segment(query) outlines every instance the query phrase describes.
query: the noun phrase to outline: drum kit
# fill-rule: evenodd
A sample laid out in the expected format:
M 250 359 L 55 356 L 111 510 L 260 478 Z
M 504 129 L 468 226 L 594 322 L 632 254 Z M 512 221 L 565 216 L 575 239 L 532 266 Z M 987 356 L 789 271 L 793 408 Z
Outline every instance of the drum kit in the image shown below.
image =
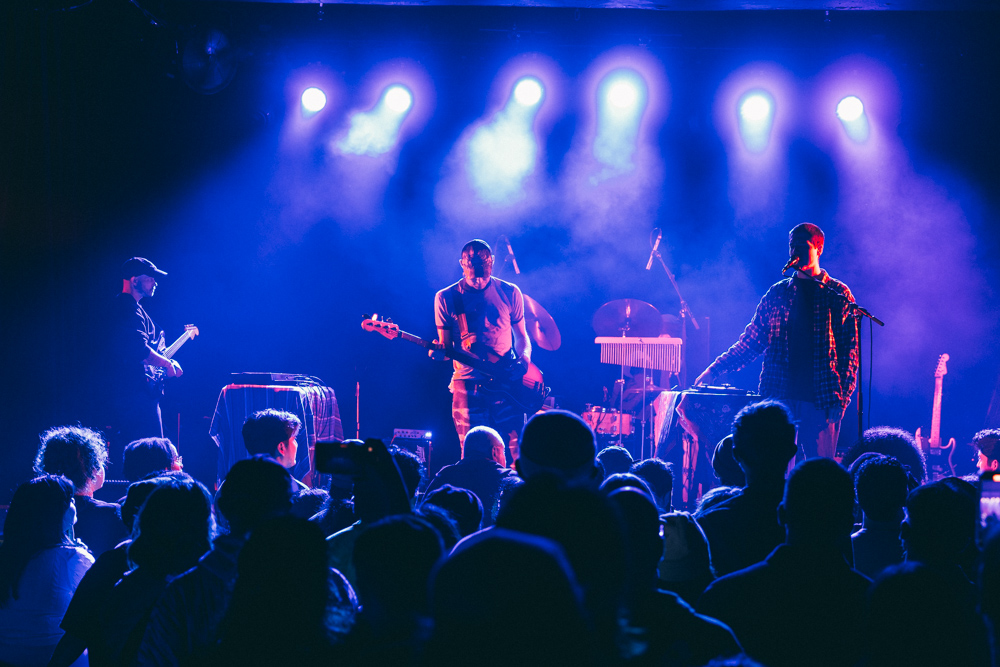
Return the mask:
M 611 301 L 602 305 L 593 316 L 592 325 L 598 336 L 595 340 L 601 347 L 601 361 L 620 367 L 622 373 L 609 394 L 606 390 L 602 404 L 586 404 L 581 416 L 594 430 L 602 445 L 619 444 L 623 445 L 639 436 L 636 453 L 643 457 L 652 456 L 656 442 L 647 442 L 652 436 L 651 403 L 664 389 L 653 383 L 652 372 L 658 370 L 666 374 L 677 374 L 681 365 L 681 339 L 661 336 L 664 318 L 652 304 L 637 299 L 625 298 Z M 561 345 L 561 335 L 554 319 L 537 300 L 525 294 L 524 303 L 526 329 L 534 344 L 547 351 L 556 351 Z

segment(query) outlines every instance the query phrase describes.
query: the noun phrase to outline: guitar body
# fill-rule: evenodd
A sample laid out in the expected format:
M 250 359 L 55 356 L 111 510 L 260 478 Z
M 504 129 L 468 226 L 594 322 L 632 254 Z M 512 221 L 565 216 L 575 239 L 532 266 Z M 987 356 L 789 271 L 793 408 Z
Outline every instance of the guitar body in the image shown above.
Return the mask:
M 516 359 L 512 354 L 501 357 L 492 353 L 485 359 L 474 357 L 454 348 L 446 348 L 401 330 L 393 323 L 366 317 L 361 324 L 365 331 L 376 332 L 391 340 L 401 338 L 429 350 L 439 351 L 445 356 L 480 371 L 485 377 L 479 380 L 485 391 L 500 394 L 511 400 L 528 413 L 534 413 L 541 408 L 550 389 L 544 385 L 543 375 L 539 368 L 530 362 L 526 363 Z
M 185 325 L 185 330 L 174 343 L 166 347 L 162 330 L 156 343 L 156 351 L 170 360 L 176 352 L 188 341 L 200 334 L 196 325 Z M 152 396 L 159 397 L 163 394 L 163 384 L 166 377 L 166 370 L 161 367 L 144 364 L 144 370 L 147 382 L 147 389 Z

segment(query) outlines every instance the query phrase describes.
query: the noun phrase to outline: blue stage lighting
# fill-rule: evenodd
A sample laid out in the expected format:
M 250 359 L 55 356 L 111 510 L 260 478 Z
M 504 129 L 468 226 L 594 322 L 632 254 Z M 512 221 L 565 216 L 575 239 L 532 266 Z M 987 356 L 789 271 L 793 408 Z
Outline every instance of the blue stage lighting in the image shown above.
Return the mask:
M 414 98 L 408 88 L 398 83 L 385 88 L 379 101 L 372 110 L 365 112 L 355 112 L 350 118 L 350 130 L 336 145 L 341 153 L 374 156 L 386 153 L 396 145 L 402 123 L 412 108 Z
M 859 143 L 864 143 L 869 137 L 869 125 L 862 101 L 857 96 L 847 96 L 838 103 L 836 113 L 849 137 Z
M 744 94 L 738 105 L 740 134 L 747 150 L 754 153 L 761 153 L 767 148 L 774 119 L 774 104 L 772 96 L 764 90 L 753 90 Z
M 317 113 L 323 109 L 327 102 L 327 98 L 324 92 L 318 88 L 314 87 L 310 87 L 303 91 L 301 98 L 301 103 L 304 110 L 312 114 Z
M 412 95 L 408 89 L 401 85 L 393 85 L 387 89 L 384 95 L 384 103 L 390 110 L 400 114 L 407 112 L 412 105 L 413 100 Z
M 631 69 L 617 69 L 605 76 L 598 87 L 598 121 L 593 150 L 595 157 L 602 163 L 618 172 L 628 171 L 634 168 L 632 158 L 636 150 L 641 119 L 646 107 L 647 97 L 647 85 L 639 73 Z
M 533 77 L 523 77 L 516 85 L 514 91 L 514 96 L 517 102 L 524 106 L 530 107 L 538 104 L 541 100 L 543 93 L 543 89 L 541 83 Z

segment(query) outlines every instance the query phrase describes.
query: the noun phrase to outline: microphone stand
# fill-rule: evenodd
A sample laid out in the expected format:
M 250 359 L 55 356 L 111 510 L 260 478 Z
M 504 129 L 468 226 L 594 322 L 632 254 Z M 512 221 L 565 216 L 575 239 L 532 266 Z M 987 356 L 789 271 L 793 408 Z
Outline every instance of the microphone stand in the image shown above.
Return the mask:
M 858 375 L 858 434 L 859 440 L 864 432 L 863 423 L 864 407 L 862 361 L 863 357 L 861 349 L 861 329 L 860 322 L 866 317 L 883 328 L 885 323 L 866 309 L 850 299 L 844 294 L 816 276 L 809 276 L 809 278 L 818 284 L 822 289 L 826 289 L 843 300 L 849 308 L 853 317 L 857 320 L 858 328 L 858 354 L 859 358 Z

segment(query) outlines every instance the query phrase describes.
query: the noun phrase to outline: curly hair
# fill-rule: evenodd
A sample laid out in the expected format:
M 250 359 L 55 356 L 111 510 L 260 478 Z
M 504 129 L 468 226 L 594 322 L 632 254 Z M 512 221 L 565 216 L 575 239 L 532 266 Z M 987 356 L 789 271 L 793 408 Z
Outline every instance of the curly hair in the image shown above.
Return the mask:
M 108 460 L 107 446 L 102 436 L 92 429 L 80 426 L 57 426 L 44 432 L 41 437 L 41 444 L 35 459 L 34 470 L 38 475 L 62 475 L 68 478 L 73 484 L 77 493 L 84 489 L 88 481 L 94 478 L 100 469 L 106 465 Z

